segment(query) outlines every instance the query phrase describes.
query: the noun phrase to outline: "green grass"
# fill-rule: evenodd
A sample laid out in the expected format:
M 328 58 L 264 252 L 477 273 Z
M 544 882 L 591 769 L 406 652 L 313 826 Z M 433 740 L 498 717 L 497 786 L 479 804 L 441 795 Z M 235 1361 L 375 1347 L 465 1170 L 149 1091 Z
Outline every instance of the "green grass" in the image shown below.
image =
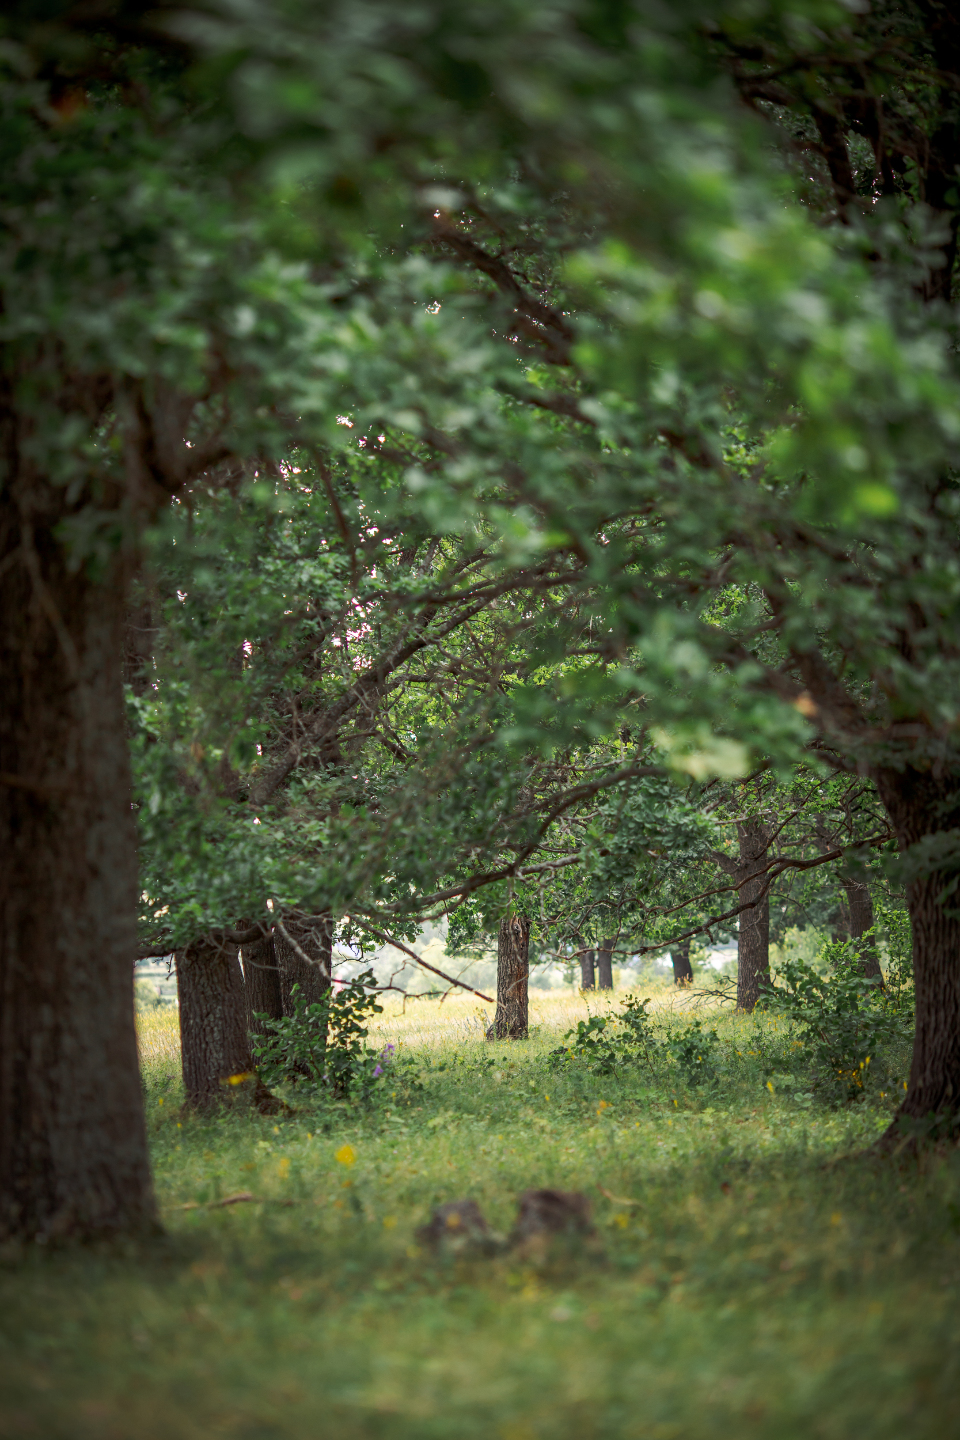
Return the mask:
M 144 1023 L 144 1065 L 157 1183 L 168 1238 L 144 1249 L 7 1255 L 0 1271 L 0 1435 L 68 1440 L 223 1436 L 246 1440 L 382 1437 L 391 1440 L 551 1440 L 731 1437 L 947 1436 L 956 1433 L 960 1348 L 960 1160 L 954 1153 L 903 1166 L 862 1157 L 893 1103 L 879 1081 L 856 1107 L 832 1112 L 811 1102 L 797 1050 L 776 1021 L 716 1021 L 723 1040 L 719 1085 L 688 1088 L 670 1066 L 614 1079 L 548 1072 L 543 1058 L 583 1003 L 549 998 L 538 1002 L 540 1031 L 528 1044 L 485 1046 L 468 1007 L 419 1002 L 410 1016 L 384 1015 L 382 1034 L 402 1038 L 412 1063 L 374 1109 L 305 1109 L 278 1123 L 237 1112 L 209 1122 L 180 1117 L 175 1046 L 162 1016 Z M 439 1201 L 473 1195 L 497 1230 L 509 1230 L 519 1191 L 539 1184 L 585 1190 L 593 1202 L 599 1243 L 538 1265 L 507 1253 L 491 1259 L 434 1259 L 416 1246 L 415 1231 Z M 210 1203 L 243 1190 L 258 1200 L 219 1208 Z M 877 1075 L 899 1072 L 905 1057 L 890 1056 Z M 335 1159 L 345 1145 L 354 1152 L 351 1166 Z

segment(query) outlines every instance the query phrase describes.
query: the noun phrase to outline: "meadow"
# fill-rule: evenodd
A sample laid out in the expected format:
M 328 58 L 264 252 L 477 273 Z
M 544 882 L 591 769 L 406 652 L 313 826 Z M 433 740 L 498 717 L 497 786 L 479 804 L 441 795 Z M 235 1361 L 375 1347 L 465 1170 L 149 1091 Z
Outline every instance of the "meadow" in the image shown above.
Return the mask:
M 775 1017 L 736 1018 L 663 990 L 652 997 L 659 1035 L 681 1034 L 696 1015 L 717 1032 L 712 1072 L 702 1076 L 670 1060 L 637 1064 L 604 1076 L 579 1063 L 551 1069 L 547 1056 L 588 1008 L 580 994 L 531 992 L 531 1040 L 494 1046 L 483 1042 L 484 1015 L 470 998 L 387 1004 L 375 1038 L 399 1046 L 400 1059 L 371 1103 L 300 1103 L 284 1118 L 264 1119 L 237 1105 L 214 1119 L 182 1113 L 175 1011 L 141 1015 L 141 1060 L 164 1236 L 120 1249 L 4 1251 L 0 1268 L 0 1435 L 48 1440 L 196 1440 L 222 1436 L 237 1440 L 600 1440 L 705 1440 L 709 1437 L 929 1437 L 956 1434 L 960 1377 L 960 1161 L 955 1152 L 879 1161 L 867 1149 L 887 1123 L 906 1054 L 882 1056 L 858 1103 L 829 1107 L 812 1092 L 790 1027 Z M 595 1234 L 579 1247 L 532 1255 L 504 1245 L 493 1254 L 433 1253 L 416 1235 L 436 1204 L 470 1195 L 499 1234 L 508 1235 L 520 1192 L 544 1185 L 585 1192 L 592 1204 Z

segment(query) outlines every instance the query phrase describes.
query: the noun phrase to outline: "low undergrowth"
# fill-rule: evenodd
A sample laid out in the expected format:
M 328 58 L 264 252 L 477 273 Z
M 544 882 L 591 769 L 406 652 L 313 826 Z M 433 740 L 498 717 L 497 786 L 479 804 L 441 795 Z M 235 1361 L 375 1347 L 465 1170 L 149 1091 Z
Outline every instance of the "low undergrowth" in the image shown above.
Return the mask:
M 864 1426 L 875 1437 L 953 1433 L 960 1352 L 960 1160 L 954 1151 L 901 1165 L 864 1154 L 888 1121 L 908 1058 L 895 1036 L 877 1063 L 888 1082 L 866 1081 L 850 1104 L 822 1098 L 795 1030 L 783 1015 L 740 1020 L 711 1008 L 693 991 L 676 1014 L 655 1003 L 648 1038 L 610 1068 L 577 1043 L 576 1023 L 591 1019 L 580 998 L 542 1006 L 529 1042 L 483 1044 L 467 1003 L 420 1002 L 405 1017 L 388 1007 L 372 1034 L 376 1045 L 396 1044 L 399 1059 L 368 1100 L 302 1099 L 293 1115 L 273 1122 L 237 1107 L 211 1119 L 181 1113 L 174 1030 L 163 1014 L 142 1016 L 145 1091 L 166 1240 L 125 1251 L 8 1254 L 0 1271 L 0 1435 L 103 1440 L 232 1437 L 242 1440 L 474 1440 L 661 1440 L 724 1437 L 846 1436 Z M 435 1258 L 415 1237 L 436 1203 L 472 1196 L 496 1231 L 509 1232 L 521 1191 L 542 1185 L 583 1191 L 591 1200 L 598 1238 L 581 1252 L 541 1261 L 509 1251 L 482 1258 Z M 593 1017 L 611 1019 L 598 999 Z

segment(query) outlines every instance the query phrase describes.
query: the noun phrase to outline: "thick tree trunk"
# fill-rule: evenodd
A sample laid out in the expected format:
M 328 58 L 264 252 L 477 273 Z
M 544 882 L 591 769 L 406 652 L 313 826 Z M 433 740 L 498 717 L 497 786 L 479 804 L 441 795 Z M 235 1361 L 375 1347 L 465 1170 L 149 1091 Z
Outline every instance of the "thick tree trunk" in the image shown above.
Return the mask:
M 740 904 L 752 904 L 752 908 L 742 911 L 739 920 L 737 1010 L 750 1013 L 755 1007 L 765 986 L 769 984 L 769 897 L 761 897 L 766 877 L 761 873 L 767 862 L 767 852 L 771 831 L 770 827 L 757 819 L 738 823 L 740 854 L 736 875 Z
M 868 886 L 861 880 L 848 876 L 841 876 L 841 882 L 846 895 L 850 937 L 858 953 L 860 971 L 864 978 L 878 980 L 881 986 L 884 982 L 875 940 L 871 933 L 875 922 L 872 901 Z
M 272 933 L 260 940 L 244 945 L 241 951 L 247 1028 L 251 1035 L 264 1034 L 263 1023 L 256 1019 L 256 1015 L 265 1015 L 272 1019 L 280 1019 L 284 1013 L 279 966 Z M 242 928 L 248 928 L 252 923 L 244 920 Z
M 513 914 L 503 919 L 499 925 L 498 943 L 497 1003 L 493 1031 L 496 1039 L 522 1039 L 528 1036 L 528 1023 L 529 938 L 531 925 L 529 916 Z
M 278 928 L 273 932 L 273 951 L 278 967 L 278 989 L 280 1013 L 289 1017 L 295 1014 L 297 1001 L 309 1005 L 320 1003 L 329 995 L 332 982 L 332 948 L 333 928 L 332 919 L 328 918 L 319 925 L 309 929 L 291 928 L 289 924 L 285 925 L 286 935 Z M 310 1073 L 305 1064 L 296 1066 L 305 1077 Z
M 907 881 L 907 900 L 911 919 L 916 1010 L 913 1055 L 907 1088 L 897 1116 L 880 1144 L 894 1145 L 903 1134 L 904 1124 L 932 1135 L 960 1133 L 960 919 L 947 912 L 957 908 L 957 896 L 948 894 L 944 905 L 940 898 L 956 875 L 954 870 L 935 870 Z M 938 836 L 942 837 L 942 851 L 955 853 L 954 837 L 960 825 L 960 777 L 937 778 L 928 773 L 908 769 L 904 771 L 880 771 L 874 776 L 903 853 L 926 843 L 935 855 Z M 919 868 L 920 857 L 908 856 L 908 861 Z
M 603 990 L 613 990 L 612 964 L 612 953 L 616 943 L 616 937 L 609 937 L 604 940 L 597 956 L 597 967 L 598 989 Z
M 580 951 L 581 991 L 594 990 L 596 984 L 595 963 L 595 952 L 591 949 L 585 949 Z
M 332 921 L 327 920 L 323 924 L 302 932 L 285 926 L 302 955 L 278 929 L 274 933 L 274 946 L 279 966 L 283 1014 L 290 1016 L 294 1013 L 293 987 L 298 986 L 301 1000 L 309 1004 L 321 1002 L 331 987 L 332 940 L 333 930 Z
M 850 939 L 850 919 L 849 908 L 844 898 L 830 913 L 828 920 L 830 927 L 831 940 L 835 943 L 842 943 Z
M 334 946 L 334 928 L 330 919 L 321 924 L 303 931 L 286 926 L 290 940 L 279 930 L 273 931 L 273 946 L 281 975 L 281 993 L 285 1016 L 294 1014 L 294 985 L 298 985 L 302 1001 L 314 1006 L 330 990 L 332 950 Z M 299 955 L 291 941 L 292 939 L 305 955 Z
M 156 1225 L 139 1077 L 133 1002 L 133 965 L 136 954 L 137 863 L 121 682 L 124 586 L 117 572 L 91 582 L 83 566 L 70 571 L 61 547 L 49 538 L 65 493 L 59 487 L 48 498 L 57 515 L 43 514 L 43 489 L 24 496 L 9 471 L 0 492 L 0 1062 L 0 1235 L 30 1237 L 79 1237 L 142 1230 Z
M 692 983 L 694 977 L 690 960 L 690 954 L 691 944 L 689 940 L 681 943 L 670 952 L 674 975 L 675 985 L 682 987 Z
M 209 1110 L 223 1101 L 246 1093 L 258 1107 L 268 1113 L 281 1108 L 256 1076 L 247 1029 L 247 1009 L 237 947 L 211 938 L 197 940 L 176 954 L 183 1080 L 187 1104 L 198 1110 Z

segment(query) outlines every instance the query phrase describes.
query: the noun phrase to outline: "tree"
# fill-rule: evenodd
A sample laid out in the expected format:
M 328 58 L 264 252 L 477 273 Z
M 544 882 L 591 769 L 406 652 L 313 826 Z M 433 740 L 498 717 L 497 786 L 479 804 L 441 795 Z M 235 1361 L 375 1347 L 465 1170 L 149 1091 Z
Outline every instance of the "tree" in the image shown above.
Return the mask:
M 261 1015 L 273 1020 L 280 1019 L 284 1013 L 279 964 L 272 933 L 268 933 L 262 938 L 245 943 L 241 953 L 246 1011 L 246 1028 L 252 1037 L 259 1037 L 266 1032 L 262 1022 L 255 1017 Z
M 135 950 L 136 850 L 120 670 L 131 547 L 115 543 L 122 516 L 147 514 L 161 493 L 162 465 L 151 475 L 143 463 L 142 430 L 152 404 L 118 358 L 124 310 L 134 322 L 137 300 L 118 296 L 131 254 L 151 261 L 167 283 L 183 285 L 185 313 L 196 299 L 196 272 L 176 259 L 163 234 L 174 186 L 155 185 L 149 200 L 127 207 L 135 169 L 157 160 L 142 129 L 117 114 L 78 120 L 57 133 L 56 93 L 36 80 L 11 78 L 9 56 L 4 81 L 4 168 L 16 181 L 3 187 L 4 218 L 17 239 L 5 254 L 0 515 L 0 674 L 4 696 L 0 726 L 0 844 L 6 857 L 0 887 L 2 1002 L 0 1017 L 0 1228 L 9 1235 L 69 1235 L 143 1229 L 155 1221 L 137 1073 L 131 974 Z M 157 342 L 158 307 L 145 304 L 136 320 L 146 331 L 141 356 Z M 98 309 L 105 323 L 106 355 L 88 325 Z M 105 175 L 101 157 L 110 146 L 118 169 Z M 83 457 L 70 437 L 93 442 L 93 454 Z M 112 266 L 102 244 L 108 232 L 116 245 Z
M 753 1011 L 764 987 L 770 985 L 769 950 L 769 897 L 764 892 L 764 877 L 762 870 L 766 863 L 772 827 L 759 820 L 752 819 L 738 822 L 739 858 L 734 873 L 740 900 L 749 907 L 740 916 L 738 940 L 738 968 L 737 1009 L 744 1012 Z
M 258 1079 L 251 1053 L 243 978 L 236 945 L 222 939 L 208 938 L 187 946 L 176 957 L 183 1078 L 187 1104 L 199 1110 L 209 1110 L 226 1096 L 251 1092 L 258 1108 L 269 1114 L 281 1108 Z
M 497 1006 L 490 1039 L 526 1039 L 528 1032 L 528 998 L 530 918 L 522 913 L 513 912 L 505 916 L 499 925 L 497 971 Z
M 602 990 L 611 990 L 613 986 L 612 965 L 612 956 L 618 937 L 612 936 L 604 939 L 597 953 L 597 966 L 598 988 Z
M 690 941 L 683 941 L 671 951 L 671 956 L 674 975 L 674 983 L 679 987 L 685 986 L 692 983 L 694 977 L 690 959 Z

